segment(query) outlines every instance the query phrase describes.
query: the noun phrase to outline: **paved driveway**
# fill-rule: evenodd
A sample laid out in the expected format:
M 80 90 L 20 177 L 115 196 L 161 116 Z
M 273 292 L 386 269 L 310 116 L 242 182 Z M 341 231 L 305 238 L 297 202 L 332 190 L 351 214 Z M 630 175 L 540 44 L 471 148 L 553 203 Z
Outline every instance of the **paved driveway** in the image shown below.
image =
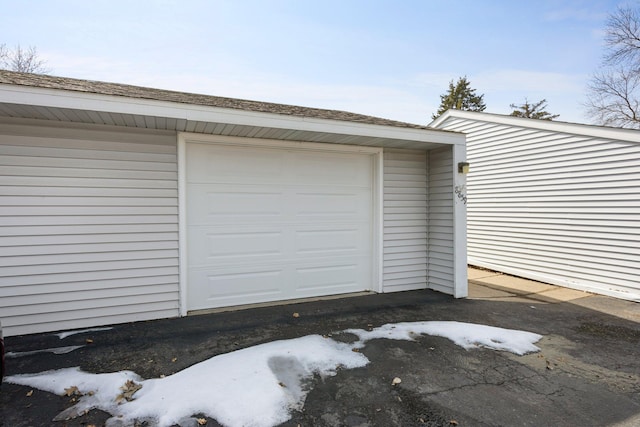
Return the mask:
M 470 270 L 470 298 L 461 301 L 430 291 L 365 296 L 278 306 L 116 326 L 110 330 L 89 332 L 64 338 L 64 346 L 85 345 L 66 354 L 38 353 L 7 359 L 8 375 L 77 366 L 88 372 L 134 371 L 146 378 L 166 376 L 216 355 L 270 341 L 314 334 L 333 334 L 334 339 L 348 341 L 354 338 L 334 332 L 352 328 L 366 329 L 388 323 L 433 320 L 454 320 L 529 331 L 544 335 L 537 344 L 542 351 L 522 356 L 486 349 L 465 350 L 443 337 L 421 336 L 416 341 L 372 340 L 361 351 L 371 362 L 363 368 L 341 370 L 333 377 L 312 379 L 304 408 L 293 412 L 287 426 L 640 426 L 640 304 L 578 292 L 480 270 Z M 28 387 L 3 383 L 0 395 L 0 425 L 8 427 L 35 426 L 102 426 L 109 415 L 98 410 L 68 421 L 51 422 L 58 413 L 72 405 L 74 397 L 62 397 Z M 6 338 L 8 352 L 27 352 L 62 346 L 59 336 L 47 334 Z M 206 426 L 220 425 L 208 417 Z M 394 377 L 403 381 L 392 386 Z

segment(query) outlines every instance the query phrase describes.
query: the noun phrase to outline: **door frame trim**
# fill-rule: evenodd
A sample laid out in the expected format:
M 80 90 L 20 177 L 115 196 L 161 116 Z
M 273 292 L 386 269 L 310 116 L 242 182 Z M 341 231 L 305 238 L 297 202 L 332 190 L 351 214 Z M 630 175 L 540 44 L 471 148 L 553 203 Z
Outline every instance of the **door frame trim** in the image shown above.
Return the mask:
M 372 239 L 371 252 L 371 274 L 372 282 L 369 290 L 375 292 L 382 292 L 383 220 L 383 148 L 332 143 L 319 143 L 236 137 L 217 135 L 208 135 L 180 132 L 177 137 L 178 173 L 178 210 L 179 232 L 179 310 L 181 316 L 186 316 L 188 312 L 187 300 L 188 288 L 187 216 L 187 190 L 186 173 L 187 167 L 186 160 L 187 144 L 192 143 L 281 149 L 290 149 L 331 152 L 358 153 L 368 154 L 372 156 L 372 212 L 371 235 Z

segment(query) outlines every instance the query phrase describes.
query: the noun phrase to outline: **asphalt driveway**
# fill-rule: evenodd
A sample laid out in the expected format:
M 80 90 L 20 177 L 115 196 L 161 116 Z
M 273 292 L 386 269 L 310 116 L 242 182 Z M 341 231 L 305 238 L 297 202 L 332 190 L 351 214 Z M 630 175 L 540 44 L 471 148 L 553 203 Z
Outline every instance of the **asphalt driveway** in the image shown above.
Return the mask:
M 44 334 L 5 338 L 7 350 L 20 356 L 7 358 L 8 376 L 76 366 L 93 373 L 131 370 L 148 379 L 172 374 L 213 356 L 267 342 L 314 334 L 332 335 L 334 339 L 347 341 L 353 338 L 336 332 L 352 328 L 372 328 L 388 323 L 436 320 L 453 320 L 535 332 L 544 336 L 537 344 L 541 351 L 522 356 L 486 349 L 465 350 L 443 337 L 421 336 L 416 341 L 372 340 L 361 351 L 371 362 L 365 367 L 339 371 L 336 376 L 313 379 L 303 409 L 292 412 L 288 426 L 640 426 L 640 304 L 564 289 L 481 270 L 470 270 L 470 298 L 461 301 L 432 291 L 416 291 L 311 302 L 120 325 L 109 330 L 86 332 L 61 339 L 56 335 Z M 0 388 L 0 426 L 102 426 L 110 415 L 97 409 L 72 420 L 52 422 L 53 417 L 73 404 L 74 396 L 59 396 L 33 388 L 5 383 Z M 63 346 L 84 346 L 64 354 L 37 351 Z M 208 426 L 219 426 L 214 419 L 204 417 Z M 400 378 L 403 382 L 393 385 L 393 378 Z

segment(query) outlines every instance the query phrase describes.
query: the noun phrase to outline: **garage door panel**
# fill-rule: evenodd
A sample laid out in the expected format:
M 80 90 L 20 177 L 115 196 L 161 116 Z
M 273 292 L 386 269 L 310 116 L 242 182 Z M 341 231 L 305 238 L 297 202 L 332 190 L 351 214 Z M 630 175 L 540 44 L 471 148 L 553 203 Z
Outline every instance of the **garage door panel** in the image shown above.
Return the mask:
M 197 280 L 200 286 L 189 294 L 190 310 L 212 308 L 297 298 L 353 292 L 360 290 L 363 277 L 369 278 L 369 265 L 367 257 L 343 257 L 339 260 L 332 258 L 310 259 L 296 264 L 286 263 L 276 265 L 268 263 L 247 268 L 245 264 L 215 269 L 195 269 L 191 274 L 190 279 Z
M 313 294 L 318 296 L 318 292 L 340 294 L 338 293 L 350 292 L 357 286 L 363 275 L 363 267 L 367 265 L 366 259 L 359 258 L 345 259 L 340 263 L 336 264 L 334 259 L 331 263 L 324 264 L 320 263 L 312 266 L 296 268 L 295 272 L 296 292 L 299 297 L 304 297 Z
M 225 222 L 235 223 L 239 220 L 254 222 L 264 220 L 283 220 L 286 207 L 286 195 L 280 190 L 276 191 L 272 188 L 263 186 L 236 186 L 220 184 L 214 185 L 202 184 L 190 185 L 187 195 L 189 201 L 188 220 L 191 225 L 208 224 L 212 222 L 220 223 Z
M 248 149 L 244 147 L 234 147 L 224 146 L 217 150 L 211 150 L 211 146 L 206 144 L 190 144 L 189 151 L 189 167 L 187 171 L 187 182 L 194 183 L 256 183 L 255 179 L 260 178 L 259 182 L 270 183 L 286 182 L 287 165 L 288 161 L 286 152 L 281 150 L 257 149 Z
M 286 294 L 281 285 L 287 281 L 285 268 L 275 268 L 271 265 L 266 267 L 249 269 L 241 267 L 213 270 L 193 270 L 190 274 L 190 279 L 197 282 L 198 286 L 191 288 L 189 295 L 189 306 L 190 310 L 204 309 L 285 299 Z
M 294 166 L 292 169 L 294 182 L 311 182 L 329 184 L 336 186 L 356 186 L 369 187 L 371 184 L 371 179 L 372 171 L 370 159 L 366 156 L 352 153 L 321 153 L 313 152 L 299 152 L 295 154 L 292 160 Z M 329 163 L 332 167 L 326 167 Z
M 294 206 L 297 216 L 306 217 L 323 217 L 326 219 L 336 219 L 336 220 L 361 218 L 366 215 L 371 206 L 370 196 L 364 189 L 363 191 L 353 192 L 343 191 L 345 192 L 324 192 L 324 191 L 309 193 L 297 192 L 294 197 Z
M 286 186 L 260 185 L 191 184 L 187 193 L 190 205 L 188 212 L 188 220 L 191 225 L 207 224 L 213 221 L 217 222 L 236 223 L 243 221 L 253 223 L 263 221 L 285 221 L 289 222 L 299 220 L 340 221 L 367 218 L 371 207 L 371 198 L 370 189 L 338 189 L 325 186 Z
M 258 263 L 280 261 L 292 262 L 322 257 L 336 257 L 337 261 L 341 257 L 368 254 L 370 242 L 368 223 L 347 225 L 343 224 L 338 228 L 333 224 L 325 225 L 291 225 L 285 229 L 279 225 L 255 225 L 251 227 L 236 226 L 226 227 L 190 227 L 188 231 L 188 239 L 190 243 L 189 264 L 195 268 L 211 264 L 222 265 L 244 263 Z
M 215 231 L 204 231 L 192 230 L 190 237 L 198 248 L 192 264 L 224 263 L 248 261 L 250 259 L 274 259 L 281 258 L 284 254 L 284 233 L 278 230 L 270 231 L 245 231 L 231 232 L 223 230 Z
M 354 253 L 367 253 L 370 247 L 369 232 L 368 227 L 364 224 L 357 224 L 347 228 L 323 227 L 308 228 L 296 231 L 295 240 L 296 247 L 295 252 L 295 256 L 316 256 L 320 255 L 324 256 L 331 255 L 338 256 L 351 255 Z

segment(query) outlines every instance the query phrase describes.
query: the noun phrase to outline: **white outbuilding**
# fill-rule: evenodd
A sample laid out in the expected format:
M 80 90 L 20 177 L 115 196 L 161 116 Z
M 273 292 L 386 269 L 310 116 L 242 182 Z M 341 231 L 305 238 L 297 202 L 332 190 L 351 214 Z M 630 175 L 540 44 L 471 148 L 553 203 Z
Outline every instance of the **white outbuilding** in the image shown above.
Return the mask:
M 465 161 L 465 138 L 463 134 L 346 112 L 191 94 L 109 83 L 0 71 L 0 317 L 6 336 L 188 315 L 220 307 L 356 293 L 432 289 L 460 297 L 467 296 L 465 203 L 459 192 L 466 178 L 457 165 Z
M 640 131 L 634 130 L 522 118 L 475 112 L 449 110 L 429 125 L 433 128 L 461 132 L 467 134 L 467 153 L 470 169 L 467 179 L 468 213 L 468 257 L 470 264 L 549 283 L 640 302 Z

